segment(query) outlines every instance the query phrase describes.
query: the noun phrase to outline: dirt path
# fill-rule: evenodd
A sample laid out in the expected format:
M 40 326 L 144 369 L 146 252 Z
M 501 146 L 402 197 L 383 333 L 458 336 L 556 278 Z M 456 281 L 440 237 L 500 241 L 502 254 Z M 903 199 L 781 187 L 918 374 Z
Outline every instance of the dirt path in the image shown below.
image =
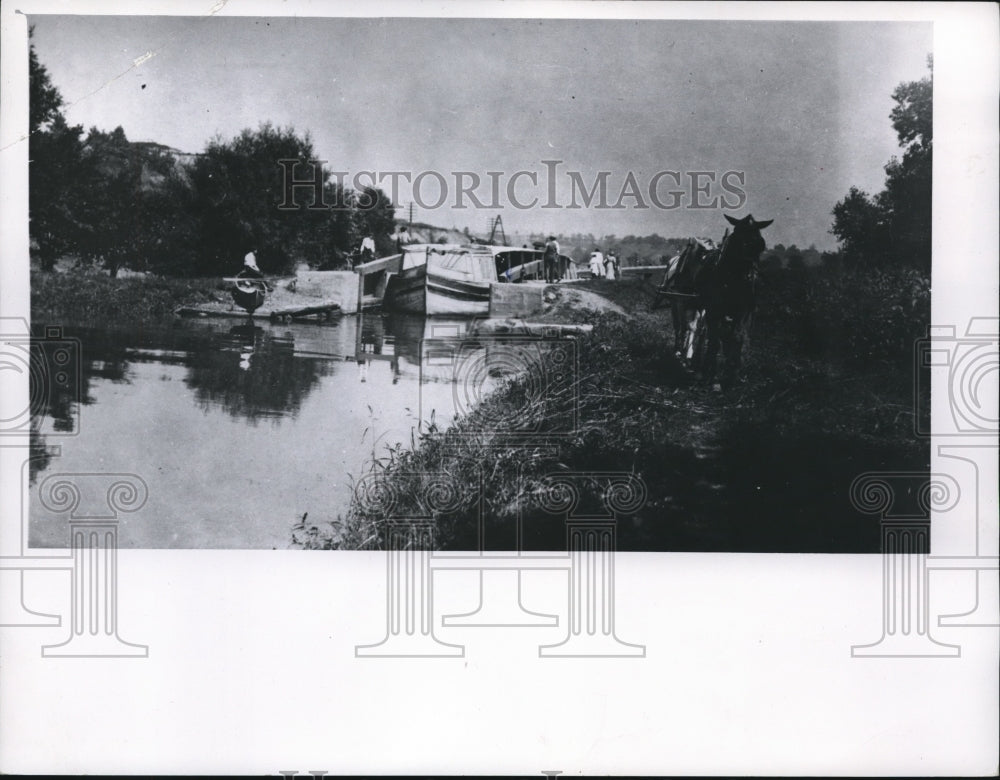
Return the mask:
M 612 312 L 624 315 L 628 314 L 624 308 L 598 293 L 568 284 L 546 286 L 544 294 L 545 300 L 545 312 L 540 316 L 531 318 L 541 321 L 558 322 L 574 322 L 573 313 L 588 310 L 599 312 Z

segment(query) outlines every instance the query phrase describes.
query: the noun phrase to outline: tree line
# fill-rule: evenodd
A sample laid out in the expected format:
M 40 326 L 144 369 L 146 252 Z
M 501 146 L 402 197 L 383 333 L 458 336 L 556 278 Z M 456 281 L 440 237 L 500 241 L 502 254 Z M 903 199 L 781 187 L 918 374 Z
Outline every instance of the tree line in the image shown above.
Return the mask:
M 902 150 L 902 158 L 893 156 L 884 167 L 886 175 L 885 188 L 874 196 L 855 187 L 834 207 L 831 233 L 839 239 L 840 259 L 846 266 L 862 268 L 894 266 L 914 269 L 929 276 L 931 268 L 931 230 L 933 91 L 933 58 L 928 54 L 927 63 L 929 74 L 918 81 L 901 83 L 892 94 L 894 104 L 889 116 Z
M 120 126 L 109 132 L 69 125 L 62 112 L 64 100 L 31 46 L 29 50 L 29 211 L 32 254 L 43 271 L 51 271 L 61 257 L 75 257 L 80 265 L 104 268 L 114 277 L 122 267 L 174 276 L 216 276 L 236 272 L 245 252 L 255 249 L 259 266 L 266 273 L 287 273 L 299 262 L 326 269 L 343 265 L 365 235 L 374 237 L 378 254 L 390 252 L 396 207 L 379 189 L 347 190 L 321 171 L 324 204 L 338 204 L 338 209 L 309 209 L 315 195 L 309 188 L 296 188 L 293 208 L 278 208 L 284 201 L 284 171 L 278 160 L 296 160 L 295 179 L 312 179 L 312 161 L 317 158 L 309 135 L 263 123 L 256 130 L 246 129 L 233 139 L 213 138 L 199 155 L 179 155 L 161 144 L 129 141 Z
M 395 230 L 395 205 L 378 189 L 346 190 L 321 170 L 324 203 L 346 206 L 335 210 L 313 208 L 309 187 L 296 190 L 296 209 L 278 209 L 284 200 L 284 170 L 278 160 L 297 160 L 296 180 L 310 179 L 315 152 L 309 135 L 265 123 L 232 139 L 213 138 L 201 153 L 182 158 L 161 144 L 129 142 L 120 126 L 109 132 L 69 125 L 62 112 L 63 99 L 31 45 L 29 49 L 30 131 L 29 206 L 32 253 L 43 270 L 52 270 L 60 257 L 73 256 L 80 264 L 106 268 L 113 277 L 123 267 L 177 276 L 209 276 L 230 273 L 249 249 L 255 249 L 262 271 L 285 274 L 301 261 L 319 269 L 342 266 L 365 234 L 374 237 L 378 255 L 393 251 L 390 236 Z M 890 118 L 903 152 L 885 165 L 885 188 L 873 196 L 855 187 L 833 209 L 832 233 L 840 243 L 835 254 L 775 246 L 762 260 L 771 266 L 836 265 L 853 268 L 906 267 L 929 276 L 931 261 L 932 85 L 933 59 L 928 55 L 929 76 L 897 86 Z M 679 253 L 687 239 L 654 235 L 618 237 L 575 234 L 563 237 L 563 250 L 582 263 L 595 245 L 614 251 L 625 265 L 654 264 Z

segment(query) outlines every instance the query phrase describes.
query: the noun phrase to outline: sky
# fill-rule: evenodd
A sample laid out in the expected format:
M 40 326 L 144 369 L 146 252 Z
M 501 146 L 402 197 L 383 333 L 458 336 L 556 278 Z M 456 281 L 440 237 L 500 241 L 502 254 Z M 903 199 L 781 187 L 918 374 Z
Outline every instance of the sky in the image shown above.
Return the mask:
M 329 171 L 346 171 L 348 184 L 362 170 L 382 174 L 383 189 L 391 189 L 387 172 L 425 173 L 417 192 L 400 177 L 397 202 L 416 204 L 415 220 L 481 232 L 490 218 L 501 214 L 507 231 L 721 237 L 725 214 L 775 220 L 766 235 L 768 242 L 834 248 L 830 211 L 853 185 L 873 193 L 883 188 L 885 163 L 900 150 L 889 119 L 895 86 L 925 77 L 933 40 L 930 22 L 738 22 L 657 20 L 259 18 L 35 15 L 33 45 L 67 104 L 68 122 L 108 130 L 121 125 L 130 140 L 153 140 L 187 152 L 200 152 L 215 135 L 227 140 L 266 121 L 308 134 Z M 579 185 L 591 190 L 601 170 L 607 179 L 607 208 L 587 207 Z M 463 171 L 482 180 L 473 191 L 484 208 L 459 193 L 454 174 Z M 523 174 L 507 189 L 516 171 L 535 172 L 537 185 Z M 639 194 L 619 197 L 633 179 Z M 492 198 L 490 171 L 499 185 L 499 198 Z

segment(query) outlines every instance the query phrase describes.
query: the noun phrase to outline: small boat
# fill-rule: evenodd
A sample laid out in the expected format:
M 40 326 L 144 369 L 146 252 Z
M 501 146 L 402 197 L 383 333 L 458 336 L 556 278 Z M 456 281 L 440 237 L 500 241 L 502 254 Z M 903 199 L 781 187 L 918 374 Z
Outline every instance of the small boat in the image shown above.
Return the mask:
M 490 285 L 497 280 L 497 272 L 492 247 L 483 245 L 441 246 L 425 245 L 423 263 L 409 246 L 403 260 L 403 267 L 387 281 L 383 303 L 387 310 L 434 316 L 447 315 L 470 316 L 489 314 Z
M 264 280 L 247 277 L 237 277 L 231 293 L 235 303 L 246 311 L 251 314 L 262 305 L 265 299 L 267 287 Z

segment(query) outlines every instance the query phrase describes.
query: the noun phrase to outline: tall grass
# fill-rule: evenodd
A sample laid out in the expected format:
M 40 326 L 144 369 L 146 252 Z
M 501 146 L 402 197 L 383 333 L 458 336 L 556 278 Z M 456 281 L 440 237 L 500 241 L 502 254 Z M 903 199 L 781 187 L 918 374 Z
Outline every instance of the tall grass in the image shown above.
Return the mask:
M 113 279 L 103 273 L 87 272 L 68 272 L 64 273 L 32 271 L 30 278 L 32 317 L 33 322 L 56 325 L 65 323 L 140 324 L 164 324 L 172 321 L 175 309 L 183 304 L 200 303 L 216 300 L 225 300 L 225 286 L 220 279 L 201 278 L 193 279 L 179 279 L 151 276 L 136 278 Z
M 614 283 L 614 299 L 631 312 L 628 316 L 576 311 L 572 319 L 593 323 L 593 332 L 578 339 L 579 370 L 570 384 L 532 399 L 527 376 L 510 377 L 468 415 L 443 432 L 432 426 L 413 436 L 409 447 L 394 447 L 373 458 L 362 478 L 396 494 L 393 517 L 428 515 L 420 498 L 442 472 L 469 488 L 446 512 L 433 513 L 439 548 L 512 547 L 511 527 L 525 518 L 545 475 L 552 472 L 630 472 L 641 478 L 649 491 L 644 506 L 619 522 L 619 549 L 877 551 L 878 533 L 869 520 L 851 516 L 846 491 L 855 472 L 875 467 L 922 468 L 928 460 L 927 445 L 913 437 L 913 340 L 925 333 L 929 317 L 929 285 L 920 275 L 903 270 L 848 274 L 822 268 L 775 271 L 761 280 L 758 309 L 745 362 L 745 382 L 721 394 L 704 388 L 674 359 L 668 311 L 649 312 L 650 290 L 638 281 Z M 361 490 L 330 533 L 313 533 L 310 546 L 366 549 L 384 547 L 387 517 L 383 505 L 368 500 Z M 557 422 L 575 411 L 578 422 L 569 435 L 558 438 L 558 448 L 509 446 L 509 435 L 532 430 L 535 436 L 562 431 Z M 564 543 L 562 526 L 531 522 L 519 542 L 526 548 L 555 548 Z M 600 500 L 596 483 L 582 499 L 581 511 Z M 485 520 L 482 538 L 478 522 L 480 510 Z

